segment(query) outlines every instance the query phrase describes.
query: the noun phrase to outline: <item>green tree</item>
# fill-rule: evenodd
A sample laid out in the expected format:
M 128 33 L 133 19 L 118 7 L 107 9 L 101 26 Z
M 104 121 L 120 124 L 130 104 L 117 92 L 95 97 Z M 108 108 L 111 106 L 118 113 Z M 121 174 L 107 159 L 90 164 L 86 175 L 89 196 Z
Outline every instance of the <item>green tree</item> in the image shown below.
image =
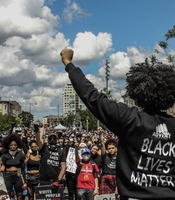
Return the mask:
M 113 101 L 116 101 L 117 103 L 117 100 L 113 98 L 112 94 L 112 90 L 110 90 L 105 87 L 106 88 L 104 88 L 100 91 L 105 94 L 108 98 L 109 99 Z
M 33 116 L 30 112 L 22 111 L 22 113 L 20 113 L 18 117 L 19 117 L 21 121 L 21 125 L 27 127 L 29 127 L 33 121 L 34 120 Z
M 87 121 L 88 123 L 88 130 L 96 130 L 97 128 L 97 118 L 87 109 L 85 110 L 79 110 L 77 111 L 79 114 L 81 121 L 83 129 L 85 129 L 86 131 L 87 125 Z M 104 128 L 104 125 L 103 124 L 99 122 L 99 126 L 100 126 Z
M 74 114 L 70 112 L 68 115 L 67 120 L 68 126 L 71 127 L 72 127 L 75 119 L 75 114 Z
M 10 130 L 12 123 L 13 122 L 17 123 L 16 122 L 15 117 L 10 115 L 4 114 L 6 115 L 2 115 L 2 113 L 0 113 L 0 131 L 5 131 Z
M 74 114 L 71 112 L 69 112 L 66 117 L 64 117 L 62 121 L 61 121 L 64 126 L 71 128 L 72 127 L 75 120 L 75 114 Z
M 168 64 L 169 62 L 171 66 L 172 64 L 172 67 L 175 67 L 175 56 L 169 53 L 168 54 L 167 47 L 168 49 L 168 44 L 169 43 L 165 42 L 171 38 L 175 38 L 175 24 L 172 29 L 168 30 L 166 34 L 165 33 L 166 41 L 160 41 L 158 44 L 161 49 L 163 49 L 165 56 L 166 54 L 166 58 L 168 62 Z M 157 49 L 154 49 L 154 51 L 157 55 L 158 54 L 161 52 Z M 157 62 L 157 57 L 156 60 Z M 152 59 L 152 56 L 151 57 Z

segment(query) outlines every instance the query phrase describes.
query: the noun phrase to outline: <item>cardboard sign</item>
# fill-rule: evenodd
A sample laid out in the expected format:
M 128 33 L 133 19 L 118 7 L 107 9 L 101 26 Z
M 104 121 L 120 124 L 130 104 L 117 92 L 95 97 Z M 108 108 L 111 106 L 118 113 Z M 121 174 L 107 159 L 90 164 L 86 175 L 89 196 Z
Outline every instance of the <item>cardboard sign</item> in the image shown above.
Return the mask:
M 35 199 L 38 200 L 61 200 L 65 199 L 63 197 L 63 189 L 62 187 L 56 188 L 58 187 L 53 187 L 50 185 L 47 185 L 43 186 L 39 186 L 35 187 Z
M 10 198 L 7 191 L 4 180 L 3 174 L 4 173 L 0 172 L 0 200 L 10 200 Z
M 66 162 L 66 168 L 67 166 L 66 171 L 67 171 L 75 174 L 77 166 L 75 159 L 75 148 L 70 147 L 67 155 Z
M 116 200 L 116 197 L 114 193 L 110 194 L 96 195 L 94 196 L 94 200 Z

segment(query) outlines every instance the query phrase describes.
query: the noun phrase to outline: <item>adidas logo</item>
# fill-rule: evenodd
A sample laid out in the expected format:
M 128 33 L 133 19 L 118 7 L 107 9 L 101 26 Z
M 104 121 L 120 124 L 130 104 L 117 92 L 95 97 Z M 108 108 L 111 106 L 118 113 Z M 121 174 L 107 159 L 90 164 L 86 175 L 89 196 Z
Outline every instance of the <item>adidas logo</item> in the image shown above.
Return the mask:
M 152 136 L 156 137 L 154 138 L 165 139 L 169 139 L 171 135 L 168 131 L 166 124 L 161 124 L 157 126 L 156 127 L 156 132 L 154 132 Z

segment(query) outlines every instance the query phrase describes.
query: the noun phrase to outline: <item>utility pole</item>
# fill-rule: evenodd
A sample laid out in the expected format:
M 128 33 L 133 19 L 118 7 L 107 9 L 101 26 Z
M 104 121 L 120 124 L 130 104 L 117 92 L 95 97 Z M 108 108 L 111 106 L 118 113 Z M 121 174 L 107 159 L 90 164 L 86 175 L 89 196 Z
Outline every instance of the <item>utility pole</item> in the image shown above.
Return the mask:
M 29 111 L 31 114 L 32 110 L 32 106 L 37 105 L 37 102 L 33 102 L 32 104 L 30 101 L 29 105 L 30 103 Z
M 60 124 L 59 117 L 59 104 L 58 107 L 58 124 Z
M 106 89 L 108 92 L 108 82 L 110 75 L 110 69 L 109 71 L 110 66 L 109 65 L 110 63 L 107 59 L 106 61 L 106 78 L 105 76 L 106 80 Z

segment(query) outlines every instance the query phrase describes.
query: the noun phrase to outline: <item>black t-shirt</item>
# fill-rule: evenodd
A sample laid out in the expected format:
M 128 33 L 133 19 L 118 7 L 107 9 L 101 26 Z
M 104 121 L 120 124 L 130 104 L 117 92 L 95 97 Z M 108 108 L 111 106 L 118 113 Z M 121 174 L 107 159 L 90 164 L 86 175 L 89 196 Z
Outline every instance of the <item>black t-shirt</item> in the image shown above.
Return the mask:
M 60 172 L 61 168 L 61 164 L 62 162 L 66 162 L 66 159 L 65 152 L 59 148 L 58 148 L 55 150 L 54 151 L 50 149 L 49 148 L 46 144 L 44 144 L 40 152 L 41 156 L 40 167 L 40 171 L 41 181 L 52 181 L 50 180 L 56 181 Z
M 102 175 L 116 175 L 116 159 L 114 159 L 110 156 L 108 154 L 104 154 L 103 156 L 102 154 Z
M 93 160 L 97 165 L 100 170 L 102 166 L 102 157 L 101 156 L 97 154 L 95 155 L 91 154 L 91 160 Z

